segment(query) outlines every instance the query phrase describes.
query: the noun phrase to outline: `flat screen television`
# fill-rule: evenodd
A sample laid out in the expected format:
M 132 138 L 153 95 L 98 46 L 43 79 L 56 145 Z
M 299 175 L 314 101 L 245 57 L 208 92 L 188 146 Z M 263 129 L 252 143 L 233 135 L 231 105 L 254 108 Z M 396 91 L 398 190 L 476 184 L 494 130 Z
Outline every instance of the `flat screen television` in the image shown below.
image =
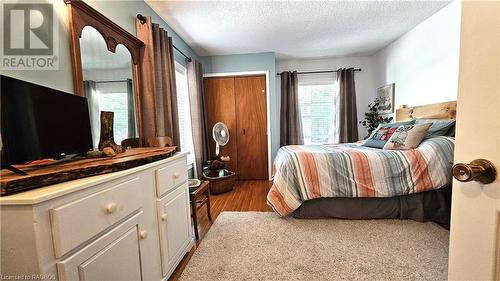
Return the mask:
M 1 97 L 0 95 L 1 111 L 2 168 L 35 160 L 49 158 L 60 159 L 68 155 L 85 153 L 93 148 L 88 107 L 86 98 L 5 76 L 0 75 Z

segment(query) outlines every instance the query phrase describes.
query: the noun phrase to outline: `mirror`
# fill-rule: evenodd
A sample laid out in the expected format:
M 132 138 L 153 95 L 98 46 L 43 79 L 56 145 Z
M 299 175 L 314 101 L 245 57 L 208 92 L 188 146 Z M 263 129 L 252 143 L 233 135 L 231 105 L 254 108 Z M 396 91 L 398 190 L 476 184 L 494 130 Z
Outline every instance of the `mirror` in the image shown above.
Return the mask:
M 114 140 L 118 145 L 124 139 L 137 137 L 136 106 L 133 81 L 133 71 L 132 56 L 128 50 L 124 45 L 120 44 L 116 45 L 115 53 L 108 51 L 105 40 L 98 30 L 90 26 L 87 26 L 83 28 L 80 40 L 80 49 L 83 80 L 84 96 L 88 99 L 92 133 L 94 148 L 98 146 L 100 134 L 100 111 L 109 111 L 114 112 Z
M 94 148 L 98 146 L 100 135 L 100 111 L 110 111 L 114 112 L 113 136 L 116 143 L 120 144 L 123 139 L 137 138 L 133 143 L 141 144 L 143 137 L 141 106 L 142 89 L 141 84 L 141 66 L 144 43 L 136 37 L 128 32 L 81 0 L 64 0 L 68 9 L 69 28 L 74 90 L 74 94 L 87 97 L 89 102 L 89 109 Z

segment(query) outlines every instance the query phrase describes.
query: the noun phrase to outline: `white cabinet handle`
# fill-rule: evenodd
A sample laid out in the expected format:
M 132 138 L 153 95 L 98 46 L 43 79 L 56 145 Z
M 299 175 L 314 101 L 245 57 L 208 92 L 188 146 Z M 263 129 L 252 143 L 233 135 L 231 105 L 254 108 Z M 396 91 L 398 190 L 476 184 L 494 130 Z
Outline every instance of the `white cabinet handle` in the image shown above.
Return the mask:
M 107 213 L 111 214 L 115 212 L 117 209 L 117 204 L 115 203 L 109 203 L 106 207 Z
M 180 176 L 181 175 L 177 172 L 176 171 L 173 175 L 174 179 L 178 179 Z
M 144 231 L 140 231 L 139 237 L 141 238 L 139 239 L 145 239 L 147 236 L 147 231 L 143 230 Z
M 167 214 L 165 213 L 161 215 L 161 219 L 162 221 L 166 221 L 167 217 Z

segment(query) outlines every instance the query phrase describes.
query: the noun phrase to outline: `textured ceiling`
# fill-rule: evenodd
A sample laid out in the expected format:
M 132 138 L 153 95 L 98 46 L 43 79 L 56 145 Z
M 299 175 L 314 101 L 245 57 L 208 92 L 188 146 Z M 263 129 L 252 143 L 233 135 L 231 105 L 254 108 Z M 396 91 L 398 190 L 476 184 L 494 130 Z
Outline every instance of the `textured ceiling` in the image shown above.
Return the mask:
M 312 58 L 370 54 L 382 48 L 448 4 L 451 1 L 306 1 L 169 1 L 145 0 L 199 55 L 218 55 L 263 52 L 275 52 L 278 58 Z

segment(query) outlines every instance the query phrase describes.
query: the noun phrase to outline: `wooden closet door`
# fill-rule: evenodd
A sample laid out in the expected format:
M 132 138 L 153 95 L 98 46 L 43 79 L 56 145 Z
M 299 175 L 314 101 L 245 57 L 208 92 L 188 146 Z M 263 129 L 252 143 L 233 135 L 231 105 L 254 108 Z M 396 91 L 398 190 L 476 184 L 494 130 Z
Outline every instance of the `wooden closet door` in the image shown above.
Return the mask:
M 239 179 L 268 179 L 268 158 L 267 135 L 266 100 L 266 84 L 265 76 L 250 76 L 248 77 L 235 77 L 234 89 L 235 87 L 237 142 L 237 148 L 238 152 L 237 156 Z
M 235 101 L 234 84 L 234 77 L 214 77 L 212 78 L 204 78 L 204 88 L 207 128 L 207 132 L 209 136 L 209 158 L 215 157 L 215 142 L 212 136 L 212 130 L 215 123 L 222 122 L 228 126 L 230 137 L 228 144 L 220 148 L 220 156 L 230 156 L 230 161 L 226 164 L 226 169 L 236 172 L 238 171 L 237 160 L 237 149 L 236 126 Z

